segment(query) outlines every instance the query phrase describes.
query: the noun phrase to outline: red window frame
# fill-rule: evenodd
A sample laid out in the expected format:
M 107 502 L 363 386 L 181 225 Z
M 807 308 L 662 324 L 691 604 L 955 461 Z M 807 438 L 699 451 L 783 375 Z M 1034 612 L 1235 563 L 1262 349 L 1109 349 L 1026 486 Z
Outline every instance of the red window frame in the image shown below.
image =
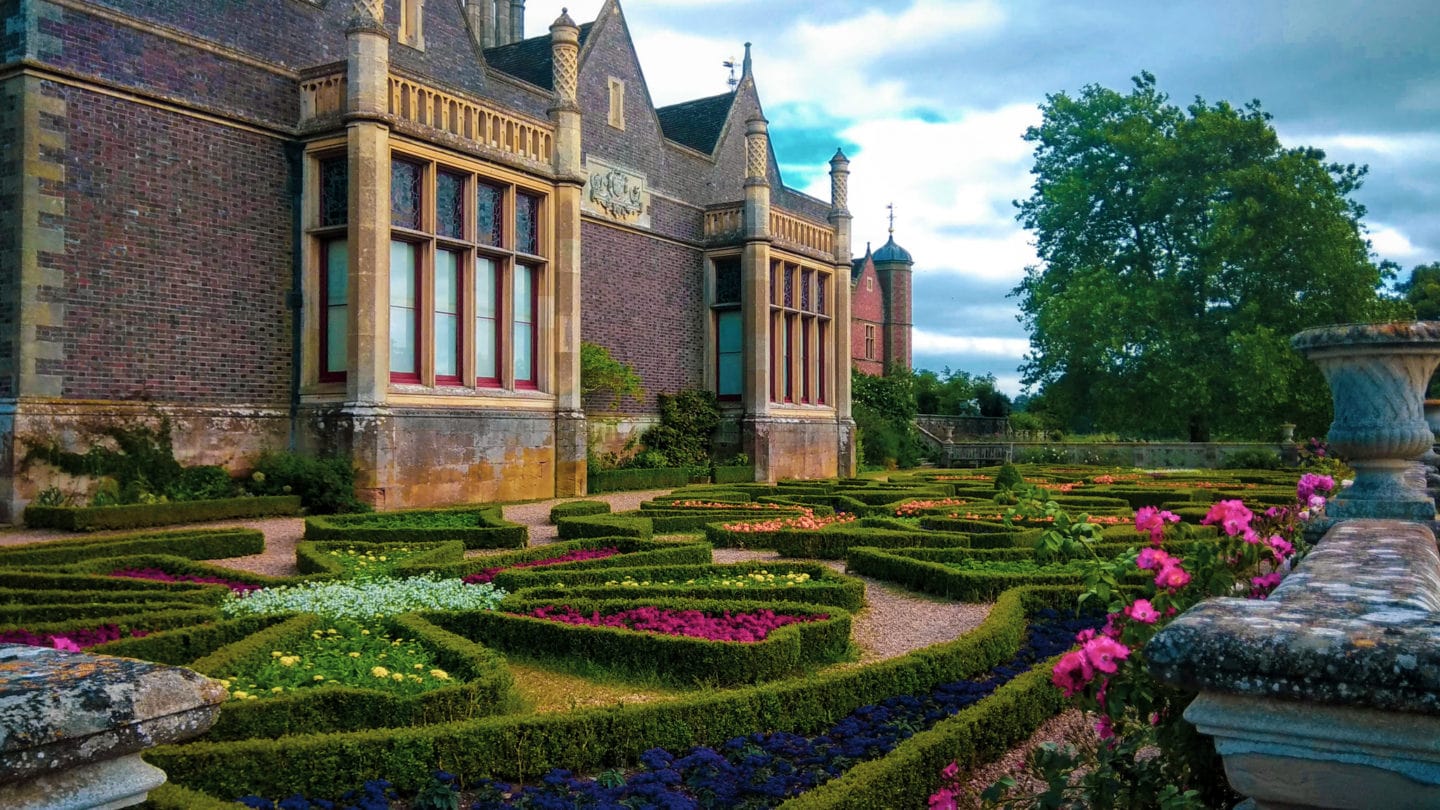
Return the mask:
M 423 296 L 421 268 L 421 257 L 424 252 L 418 243 L 392 238 L 392 242 L 403 242 L 413 248 L 413 261 L 410 270 L 415 291 L 413 307 L 415 313 L 413 341 L 414 361 L 415 372 L 390 372 L 390 382 L 395 383 L 417 384 L 421 383 L 421 358 L 420 349 L 424 332 L 421 322 L 421 315 L 425 310 Z M 393 265 L 389 268 L 392 275 L 396 269 Z M 396 308 L 392 301 L 390 305 L 391 310 Z
M 529 333 L 530 345 L 528 379 L 521 379 L 512 358 L 512 370 L 515 375 L 513 383 L 516 390 L 539 390 L 538 369 L 538 319 L 539 283 L 540 275 L 538 267 L 515 263 L 512 272 L 512 284 L 522 274 L 528 275 L 530 295 L 529 306 L 529 321 L 512 321 L 512 331 L 515 324 L 526 323 L 530 326 Z
M 742 399 L 744 384 L 743 362 L 744 354 L 743 329 L 743 315 L 738 307 L 725 307 L 714 310 L 715 346 L 714 358 L 717 401 L 738 401 Z M 741 390 L 735 393 L 724 394 L 720 393 L 721 381 L 721 368 L 720 361 L 722 354 L 720 350 L 720 321 L 726 314 L 737 314 L 741 316 L 742 322 L 741 330 L 742 334 L 741 349 L 738 353 L 742 363 Z M 737 353 L 727 352 L 723 354 L 737 354 Z
M 467 255 L 466 251 L 437 247 L 435 254 L 449 253 L 455 256 L 455 313 L 443 312 L 438 308 L 438 294 L 435 305 L 431 309 L 432 320 L 443 314 L 454 316 L 456 325 L 455 347 L 456 371 L 454 375 L 439 375 L 437 360 L 436 386 L 461 386 L 467 333 L 464 308 Z M 438 264 L 433 275 L 438 281 L 439 271 Z M 438 330 L 432 322 L 432 330 L 438 337 Z
M 827 334 L 829 324 L 823 320 L 818 323 L 818 333 L 817 398 L 818 404 L 824 405 L 828 402 L 827 381 Z
M 493 297 L 493 314 L 489 328 L 491 332 L 494 358 L 495 377 L 476 377 L 476 388 L 503 388 L 503 365 L 505 357 L 504 347 L 508 345 L 503 334 L 504 314 L 506 310 L 503 292 L 503 264 L 502 260 L 487 256 L 478 256 L 476 261 L 483 260 L 490 262 Z M 476 371 L 478 375 L 480 361 L 477 346 Z M 478 280 L 479 270 L 477 265 L 474 278 Z M 477 323 L 477 337 L 481 328 Z M 476 320 L 479 316 L 477 311 Z

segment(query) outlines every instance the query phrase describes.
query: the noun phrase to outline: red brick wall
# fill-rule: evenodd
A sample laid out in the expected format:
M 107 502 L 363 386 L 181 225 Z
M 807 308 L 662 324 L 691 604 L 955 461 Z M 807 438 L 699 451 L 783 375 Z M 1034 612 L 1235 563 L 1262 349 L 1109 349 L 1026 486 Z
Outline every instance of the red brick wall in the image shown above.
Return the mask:
M 640 373 L 647 396 L 643 407 L 626 401 L 624 408 L 629 413 L 654 412 L 656 394 L 703 386 L 704 325 L 701 252 L 588 221 L 582 224 L 582 339 L 604 345 L 617 359 L 630 364 Z
M 74 88 L 62 88 L 67 101 L 65 323 L 64 396 L 71 398 L 138 398 L 190 403 L 284 403 L 289 392 L 291 323 L 285 299 L 291 276 L 291 213 L 282 143 L 270 138 Z
M 885 309 L 882 288 L 877 279 L 873 264 L 867 264 L 852 291 L 851 308 L 852 319 L 851 332 L 852 365 L 864 373 L 877 375 L 883 373 L 884 327 Z M 867 360 L 865 354 L 865 325 L 874 325 L 876 336 L 874 360 Z
M 883 271 L 882 280 L 887 282 L 888 296 L 884 335 L 884 357 L 887 365 L 895 364 L 910 368 L 912 357 L 911 352 L 912 334 L 911 317 L 912 273 L 907 269 L 896 268 Z

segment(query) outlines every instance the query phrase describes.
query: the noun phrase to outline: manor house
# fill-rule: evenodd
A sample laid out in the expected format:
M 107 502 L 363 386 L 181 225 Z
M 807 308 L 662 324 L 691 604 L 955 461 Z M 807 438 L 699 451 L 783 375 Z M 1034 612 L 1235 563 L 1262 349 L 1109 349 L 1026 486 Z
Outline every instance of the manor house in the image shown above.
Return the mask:
M 582 494 L 586 486 L 587 417 L 580 389 L 580 343 L 594 341 L 639 371 L 649 399 L 619 417 L 639 425 L 654 419 L 654 394 L 701 386 L 716 393 L 726 416 L 721 441 L 754 461 L 758 479 L 848 475 L 854 467 L 849 385 L 852 350 L 886 361 L 908 355 L 909 255 L 888 279 L 904 274 L 904 338 L 851 333 L 851 288 L 873 283 L 852 265 L 847 158 L 838 151 L 830 161 L 830 200 L 814 199 L 781 182 L 748 53 L 732 91 L 662 108 L 653 106 L 618 0 L 582 26 L 563 13 L 542 36 L 525 38 L 522 0 L 0 0 L 0 508 L 10 517 L 53 478 L 21 464 L 28 440 L 55 437 L 82 448 L 92 428 L 169 416 L 181 460 L 243 468 L 267 447 L 337 452 L 354 459 L 361 495 L 379 508 Z

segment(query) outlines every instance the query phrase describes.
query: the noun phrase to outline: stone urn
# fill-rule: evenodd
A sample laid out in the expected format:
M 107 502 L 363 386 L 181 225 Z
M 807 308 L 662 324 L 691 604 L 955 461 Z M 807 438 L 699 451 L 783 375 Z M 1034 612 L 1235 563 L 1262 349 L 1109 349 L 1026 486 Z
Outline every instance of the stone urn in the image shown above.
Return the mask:
M 1282 442 L 1289 443 L 1294 441 L 1294 432 L 1297 426 L 1292 423 L 1284 423 L 1279 426 L 1281 439 Z
M 1330 385 L 1335 415 L 1328 435 L 1329 444 L 1356 469 L 1355 484 L 1337 495 L 1327 508 L 1327 514 L 1334 519 L 1385 518 L 1429 521 L 1435 518 L 1435 501 L 1422 489 L 1412 487 L 1405 479 L 1407 473 L 1431 447 L 1436 438 L 1425 418 L 1423 406 L 1425 389 L 1440 360 L 1440 322 L 1428 321 L 1332 326 L 1306 330 L 1292 337 L 1292 346 L 1318 366 Z

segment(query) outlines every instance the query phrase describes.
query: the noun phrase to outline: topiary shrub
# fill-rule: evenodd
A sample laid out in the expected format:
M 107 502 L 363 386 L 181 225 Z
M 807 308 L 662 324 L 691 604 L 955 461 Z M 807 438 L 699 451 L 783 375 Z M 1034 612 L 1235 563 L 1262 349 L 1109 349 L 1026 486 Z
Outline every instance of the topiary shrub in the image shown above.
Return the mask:
M 1013 490 L 1025 483 L 1023 477 L 1017 467 L 1009 462 L 1001 467 L 994 480 L 994 490 Z

